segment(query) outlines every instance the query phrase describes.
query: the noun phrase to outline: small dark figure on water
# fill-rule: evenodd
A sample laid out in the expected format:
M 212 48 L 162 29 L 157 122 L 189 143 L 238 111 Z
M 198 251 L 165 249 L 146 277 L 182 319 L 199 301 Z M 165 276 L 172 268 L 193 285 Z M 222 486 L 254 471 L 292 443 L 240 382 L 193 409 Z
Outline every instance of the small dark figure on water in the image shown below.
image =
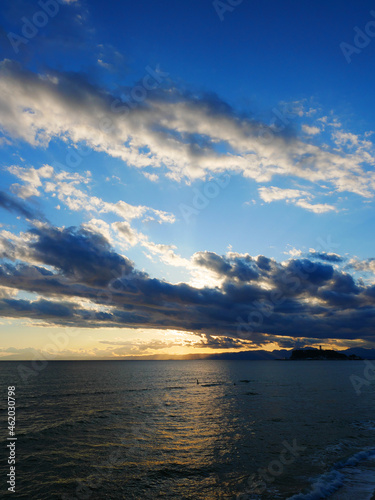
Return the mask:
M 197 378 L 197 385 L 199 385 L 199 380 Z

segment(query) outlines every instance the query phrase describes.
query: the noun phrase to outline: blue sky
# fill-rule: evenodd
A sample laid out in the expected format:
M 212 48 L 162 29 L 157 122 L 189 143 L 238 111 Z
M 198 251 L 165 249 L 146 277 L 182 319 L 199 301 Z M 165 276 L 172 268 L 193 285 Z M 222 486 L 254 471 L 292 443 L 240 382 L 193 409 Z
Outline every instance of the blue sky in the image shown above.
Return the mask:
M 33 356 L 68 358 L 202 354 L 220 350 L 291 347 L 322 344 L 335 347 L 373 346 L 375 271 L 373 221 L 375 178 L 373 97 L 375 13 L 370 2 L 281 2 L 271 1 L 107 2 L 72 0 L 37 2 L 16 0 L 2 3 L 0 40 L 1 52 L 0 75 L 1 219 L 0 348 L 3 357 L 24 359 Z M 66 339 L 56 348 L 56 334 Z M 279 302 L 270 295 L 279 292 Z

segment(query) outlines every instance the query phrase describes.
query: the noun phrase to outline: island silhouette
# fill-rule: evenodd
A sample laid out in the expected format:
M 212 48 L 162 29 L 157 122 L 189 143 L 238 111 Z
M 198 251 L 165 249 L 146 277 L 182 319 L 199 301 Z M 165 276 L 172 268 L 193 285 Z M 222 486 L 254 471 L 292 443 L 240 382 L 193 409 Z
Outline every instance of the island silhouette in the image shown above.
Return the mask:
M 362 360 L 361 357 L 354 354 L 348 356 L 344 353 L 333 350 L 322 349 L 320 345 L 320 349 L 301 349 L 293 350 L 291 355 L 289 359 L 292 360 Z

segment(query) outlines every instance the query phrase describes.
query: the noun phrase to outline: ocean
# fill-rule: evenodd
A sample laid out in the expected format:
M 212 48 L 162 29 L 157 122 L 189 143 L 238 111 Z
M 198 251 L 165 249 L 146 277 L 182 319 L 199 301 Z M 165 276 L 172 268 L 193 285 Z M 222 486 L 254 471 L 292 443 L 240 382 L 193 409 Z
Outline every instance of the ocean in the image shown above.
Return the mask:
M 346 500 L 369 500 L 375 492 L 375 385 L 369 365 L 362 361 L 193 361 L 53 361 L 38 365 L 25 362 L 0 362 L 2 432 L 1 499 L 7 494 L 8 453 L 7 388 L 15 385 L 16 401 L 16 462 L 15 493 L 9 498 L 36 499 L 153 499 L 157 498 L 254 500 L 259 499 L 315 500 L 323 498 Z

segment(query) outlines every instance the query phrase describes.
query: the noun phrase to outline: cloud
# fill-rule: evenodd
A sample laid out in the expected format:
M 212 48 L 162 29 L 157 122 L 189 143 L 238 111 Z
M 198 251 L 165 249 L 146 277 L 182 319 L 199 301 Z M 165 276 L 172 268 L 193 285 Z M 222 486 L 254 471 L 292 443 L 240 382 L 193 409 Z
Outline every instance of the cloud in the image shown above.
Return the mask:
M 375 274 L 375 259 L 373 258 L 362 260 L 356 258 L 352 258 L 348 263 L 347 268 L 349 269 L 353 269 L 356 271 L 367 273 Z
M 338 130 L 333 133 L 332 136 L 336 143 L 336 144 L 340 146 L 345 145 L 354 146 L 358 145 L 360 141 L 358 136 L 354 134 L 345 132 Z
M 44 165 L 39 169 L 14 166 L 9 167 L 8 171 L 26 183 L 24 185 L 16 184 L 11 185 L 11 189 L 17 196 L 25 199 L 31 196 L 40 196 L 43 189 L 45 193 L 52 193 L 71 210 L 76 211 L 96 212 L 102 214 L 109 213 L 113 213 L 128 221 L 144 217 L 144 221 L 152 218 L 160 223 L 171 223 L 175 222 L 175 217 L 173 214 L 141 205 L 132 205 L 122 200 L 112 203 L 88 194 L 82 189 L 91 182 L 91 172 L 88 171 L 82 174 L 68 172 L 63 170 L 56 172 L 52 166 L 48 165 Z
M 301 199 L 302 200 L 297 200 L 295 203 L 296 205 L 314 213 L 320 214 L 332 211 L 337 211 L 337 210 L 334 205 L 327 204 L 323 204 L 319 203 L 313 204 Z
M 311 135 L 316 135 L 320 133 L 321 131 L 321 129 L 319 127 L 315 126 L 311 126 L 304 124 L 303 126 L 302 124 L 302 129 L 306 134 Z
M 262 200 L 268 203 L 276 201 L 285 200 L 288 202 L 312 212 L 319 214 L 331 211 L 336 211 L 336 209 L 332 204 L 310 203 L 310 200 L 315 197 L 308 192 L 294 189 L 285 189 L 273 186 L 270 187 L 263 187 L 259 188 L 259 194 Z M 307 196 L 307 199 L 302 198 Z
M 157 182 L 159 179 L 158 175 L 153 173 L 143 172 L 143 175 L 152 182 Z
M 41 320 L 48 324 L 74 326 L 82 328 L 124 327 L 166 330 L 171 329 L 205 335 L 211 344 L 224 345 L 229 342 L 233 345 L 248 341 L 260 345 L 274 336 L 291 338 L 352 339 L 366 339 L 372 337 L 375 324 L 375 294 L 373 285 L 367 285 L 341 269 L 333 267 L 329 260 L 322 263 L 310 258 L 293 258 L 281 263 L 267 257 L 229 252 L 224 256 L 208 252 L 199 252 L 191 257 L 193 266 L 212 272 L 219 278 L 219 286 L 196 288 L 185 283 L 172 284 L 149 276 L 137 270 L 129 259 L 115 252 L 103 236 L 81 228 L 58 228 L 42 225 L 29 231 L 29 239 L 23 238 L 23 252 L 27 259 L 39 261 L 38 265 L 15 260 L 16 244 L 10 240 L 7 259 L 13 259 L 15 263 L 4 262 L 0 269 L 0 286 L 13 290 L 36 293 L 36 300 L 28 300 L 5 294 L 0 301 L 1 316 Z
M 284 189 L 274 186 L 269 187 L 262 187 L 258 189 L 259 193 L 262 200 L 268 203 L 275 201 L 284 200 L 293 200 L 299 198 L 303 196 L 308 196 L 309 194 L 308 192 L 294 189 Z
M 233 258 L 220 256 L 212 252 L 196 252 L 192 258 L 193 264 L 207 268 L 219 275 L 225 276 L 225 278 L 234 279 L 245 282 L 256 280 L 259 276 L 257 262 L 249 255 L 234 255 Z
M 37 236 L 37 240 L 30 244 L 31 253 L 34 259 L 60 270 L 63 274 L 73 281 L 96 286 L 104 286 L 115 277 L 131 274 L 133 267 L 132 262 L 112 251 L 107 240 L 99 234 L 82 229 L 59 229 L 48 227 L 32 228 L 31 233 Z
M 251 341 L 242 340 L 231 337 L 212 336 L 208 334 L 202 334 L 200 342 L 194 344 L 194 347 L 204 347 L 212 349 L 231 349 L 248 348 L 253 345 L 253 342 Z
M 117 354 L 124 353 L 135 354 L 146 351 L 151 351 L 163 349 L 167 349 L 176 346 L 181 346 L 181 342 L 169 341 L 165 341 L 154 339 L 149 341 L 135 340 L 99 340 L 99 343 L 111 345 L 113 347 L 117 346 L 121 346 L 121 349 L 114 350 Z
M 340 263 L 344 261 L 344 257 L 341 256 L 335 253 L 319 252 L 315 251 L 316 250 L 310 250 L 309 257 L 314 258 L 333 263 Z
M 183 260 L 175 255 L 171 246 L 167 256 L 165 252 L 167 246 L 154 243 L 149 240 L 148 236 L 133 227 L 134 221 L 148 222 L 152 221 L 159 224 L 176 222 L 174 214 L 142 205 L 132 205 L 123 200 L 108 202 L 95 196 L 91 196 L 87 191 L 91 186 L 91 173 L 88 171 L 81 174 L 68 172 L 64 170 L 57 171 L 47 164 L 38 169 L 15 166 L 7 167 L 9 171 L 25 183 L 24 185 L 14 184 L 10 188 L 18 187 L 16 191 L 19 197 L 27 198 L 31 195 L 56 197 L 71 210 L 89 214 L 91 217 L 94 212 L 97 217 L 92 217 L 89 221 L 82 224 L 83 228 L 100 234 L 112 244 L 120 248 L 125 249 L 139 244 L 155 255 L 159 255 L 164 261 L 173 261 L 173 265 L 181 264 Z M 111 214 L 120 218 L 120 220 L 110 223 L 98 218 L 98 215 Z
M 38 188 L 42 187 L 42 178 L 51 178 L 53 173 L 53 169 L 50 165 L 45 165 L 38 169 L 21 167 L 14 165 L 10 167 L 9 166 L 8 171 L 26 183 L 24 185 L 16 184 L 11 185 L 10 189 L 14 194 L 23 199 L 26 199 L 32 196 L 40 196 L 40 192 Z
M 64 305 L 63 303 L 59 303 L 43 300 L 39 300 L 32 302 L 27 300 L 17 299 L 2 299 L 0 302 L 0 312 L 7 311 L 8 313 L 13 310 L 16 317 L 19 312 L 20 317 L 24 317 L 26 312 L 27 317 L 31 318 L 35 317 L 44 319 L 51 318 L 57 319 L 62 318 L 67 318 L 72 316 L 71 305 Z
M 0 124 L 9 137 L 21 139 L 34 146 L 46 146 L 54 139 L 61 139 L 74 144 L 84 143 L 96 151 L 100 151 L 140 169 L 157 169 L 157 176 L 163 174 L 176 181 L 204 179 L 213 173 L 231 171 L 260 183 L 270 182 L 275 176 L 285 176 L 303 179 L 315 185 L 321 182 L 330 183 L 336 191 L 348 191 L 368 198 L 373 196 L 375 187 L 375 173 L 367 167 L 375 164 L 372 142 L 365 140 L 355 145 L 351 140 L 349 150 L 326 149 L 303 141 L 286 129 L 277 134 L 270 127 L 236 113 L 228 104 L 211 94 L 198 94 L 180 90 L 169 81 L 162 71 L 149 68 L 147 75 L 159 87 L 147 93 L 146 100 L 131 109 L 120 97 L 92 84 L 79 75 L 53 71 L 43 74 L 35 74 L 6 59 L 0 65 L 0 105 L 2 109 Z M 300 202 L 300 206 L 317 213 L 333 210 L 331 205 Z
M 27 205 L 12 197 L 8 194 L 0 190 L 0 207 L 6 209 L 7 211 L 16 213 L 28 219 L 32 219 L 36 216 L 36 212 L 32 211 Z

